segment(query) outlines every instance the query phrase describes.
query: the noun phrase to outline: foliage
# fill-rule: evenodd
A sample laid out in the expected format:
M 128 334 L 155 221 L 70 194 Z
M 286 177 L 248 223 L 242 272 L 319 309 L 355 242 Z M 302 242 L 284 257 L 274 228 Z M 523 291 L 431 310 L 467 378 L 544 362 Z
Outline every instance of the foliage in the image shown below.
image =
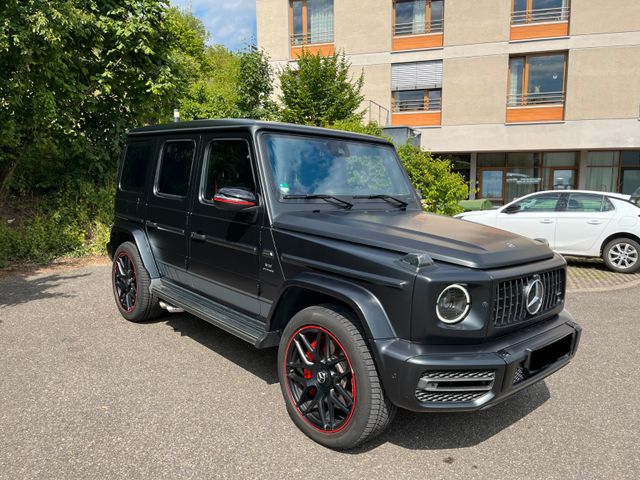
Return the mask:
M 162 0 L 77 1 L 73 0 L 5 0 L 0 7 L 0 113 L 4 121 L 0 122 L 0 194 L 5 192 L 15 173 L 21 177 L 18 183 L 25 187 L 59 188 L 61 181 L 79 177 L 97 179 L 108 179 L 114 170 L 124 131 L 154 116 L 153 112 L 161 110 L 168 95 L 175 87 L 169 64 L 169 37 L 165 20 L 166 6 Z M 53 169 L 44 168 L 52 163 Z
M 65 255 L 102 254 L 109 237 L 113 214 L 113 202 L 114 188 L 113 184 L 100 188 L 89 182 L 68 184 L 57 192 L 43 199 L 32 218 L 23 224 L 16 227 L 8 224 L 8 219 L 0 217 L 0 267 L 17 262 L 43 263 Z
M 309 124 L 319 126 L 331 125 L 339 121 L 356 119 L 360 117 L 356 112 L 363 100 L 361 93 L 364 78 L 362 74 L 354 80 L 350 72 L 351 65 L 343 54 L 336 54 L 332 56 L 321 57 L 319 53 L 315 55 L 303 50 L 297 62 L 297 68 L 287 65 L 279 74 L 280 87 L 282 91 L 281 100 L 283 105 L 282 116 L 283 121 L 302 124 Z
M 381 137 L 383 136 L 382 128 L 377 123 L 373 122 L 364 125 L 360 119 L 350 119 L 348 120 L 339 120 L 328 126 L 329 128 L 339 130 Z
M 457 203 L 461 200 L 467 198 L 469 193 L 468 186 L 462 176 L 452 171 L 452 165 L 448 160 L 434 159 L 431 154 L 411 145 L 398 146 L 398 153 L 414 185 L 421 193 L 425 210 L 444 215 L 454 215 L 463 211 Z
M 251 49 L 239 53 L 239 72 L 237 86 L 237 105 L 240 117 L 267 120 L 276 120 L 279 116 L 278 105 L 272 100 L 273 88 L 273 70 L 269 63 L 268 57 L 262 50 Z

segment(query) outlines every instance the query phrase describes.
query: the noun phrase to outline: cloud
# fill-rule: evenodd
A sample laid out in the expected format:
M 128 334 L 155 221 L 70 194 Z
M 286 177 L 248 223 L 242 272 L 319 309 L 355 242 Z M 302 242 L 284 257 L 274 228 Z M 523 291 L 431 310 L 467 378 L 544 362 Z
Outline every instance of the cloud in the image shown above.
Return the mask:
M 171 0 L 172 4 L 181 8 L 190 9 L 195 16 L 202 20 L 210 36 L 209 43 L 214 44 L 220 43 L 232 50 L 240 49 L 255 42 L 256 34 L 256 0 Z

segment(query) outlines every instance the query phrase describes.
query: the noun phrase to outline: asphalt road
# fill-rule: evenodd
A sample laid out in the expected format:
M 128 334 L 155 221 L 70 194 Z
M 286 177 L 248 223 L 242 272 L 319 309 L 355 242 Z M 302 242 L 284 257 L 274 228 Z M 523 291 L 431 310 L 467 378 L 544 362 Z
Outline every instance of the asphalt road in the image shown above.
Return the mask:
M 420 415 L 401 411 L 390 429 L 377 440 L 356 451 L 341 453 L 321 448 L 297 430 L 287 416 L 277 382 L 275 350 L 260 351 L 206 323 L 184 314 L 174 314 L 151 324 L 130 324 L 120 317 L 111 298 L 108 267 L 100 266 L 62 272 L 51 272 L 33 276 L 12 276 L 0 279 L 0 479 L 45 478 L 171 478 L 312 478 L 541 479 L 637 479 L 640 475 L 640 369 L 636 363 L 640 346 L 640 299 L 637 287 L 608 293 L 570 294 L 568 307 L 585 329 L 580 352 L 573 363 L 553 376 L 492 409 L 480 413 Z

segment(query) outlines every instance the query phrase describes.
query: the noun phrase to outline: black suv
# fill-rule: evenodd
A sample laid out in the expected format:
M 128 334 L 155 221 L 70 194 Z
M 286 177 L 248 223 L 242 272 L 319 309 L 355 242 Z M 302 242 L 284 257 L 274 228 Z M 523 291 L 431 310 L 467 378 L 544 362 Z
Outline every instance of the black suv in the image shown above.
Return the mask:
M 467 411 L 487 408 L 565 366 L 576 352 L 581 330 L 564 309 L 566 263 L 544 244 L 486 226 L 426 213 L 391 143 L 378 138 L 324 129 L 246 120 L 210 120 L 140 128 L 130 132 L 121 167 L 116 198 L 116 216 L 108 249 L 113 261 L 112 285 L 117 305 L 124 318 L 135 322 L 154 318 L 164 310 L 189 312 L 253 344 L 257 348 L 279 347 L 277 367 L 286 408 L 295 424 L 312 439 L 331 448 L 351 448 L 373 437 L 389 424 L 397 407 L 419 412 Z

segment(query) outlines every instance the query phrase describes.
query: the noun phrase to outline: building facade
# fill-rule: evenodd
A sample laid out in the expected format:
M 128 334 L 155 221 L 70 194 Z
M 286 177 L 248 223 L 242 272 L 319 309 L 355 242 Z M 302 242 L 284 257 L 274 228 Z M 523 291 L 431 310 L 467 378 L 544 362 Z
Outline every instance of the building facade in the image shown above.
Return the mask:
M 454 158 L 457 169 L 469 180 L 477 197 L 491 199 L 496 205 L 541 189 L 577 188 L 632 193 L 640 187 L 640 1 L 634 0 L 310 0 L 257 0 L 258 45 L 268 53 L 275 66 L 294 61 L 303 48 L 324 54 L 342 51 L 349 57 L 355 76 L 363 72 L 366 117 L 383 125 L 408 126 L 419 132 L 423 149 Z

